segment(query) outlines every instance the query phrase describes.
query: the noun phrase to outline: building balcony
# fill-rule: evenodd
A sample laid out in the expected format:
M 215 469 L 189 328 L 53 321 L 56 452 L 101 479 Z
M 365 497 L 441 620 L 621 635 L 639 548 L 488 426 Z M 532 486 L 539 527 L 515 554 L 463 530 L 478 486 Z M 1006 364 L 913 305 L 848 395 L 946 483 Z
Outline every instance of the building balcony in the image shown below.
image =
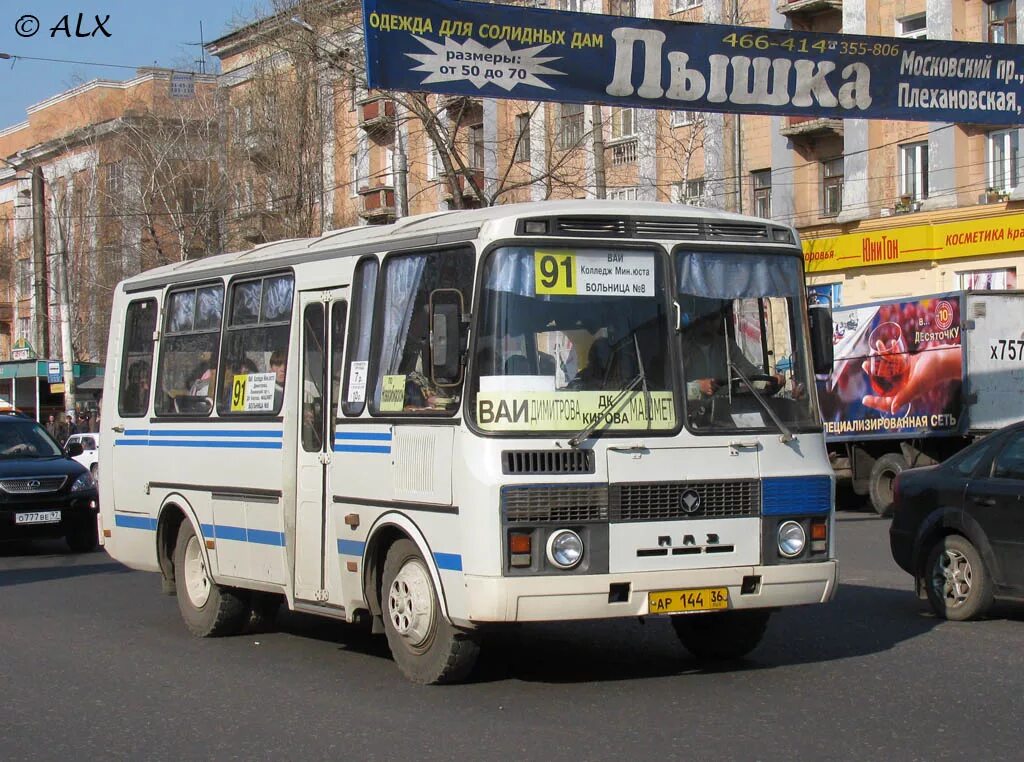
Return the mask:
M 378 97 L 364 101 L 359 104 L 359 127 L 368 132 L 377 132 L 389 130 L 393 127 L 395 119 L 395 104 L 393 100 L 381 97 Z
M 476 193 L 464 174 L 458 171 L 455 175 L 456 183 L 463 198 L 476 198 Z M 444 200 L 451 201 L 453 197 L 451 184 L 447 175 L 441 175 L 440 179 L 442 186 L 442 196 Z M 470 172 L 476 187 L 483 189 L 484 185 L 484 175 L 482 169 L 471 169 Z
M 0 301 L 0 323 L 12 323 L 14 319 L 14 304 L 10 301 Z
M 438 96 L 438 104 L 445 109 L 451 114 L 457 115 L 461 113 L 465 115 L 482 113 L 482 100 L 465 95 L 458 95 L 448 94 Z
M 634 137 L 632 138 L 619 139 L 614 142 L 610 142 L 608 147 L 611 154 L 611 164 L 614 166 L 635 163 L 638 157 L 638 139 Z
M 388 185 L 380 185 L 380 186 L 360 188 L 358 192 L 362 200 L 362 207 L 358 214 L 368 222 L 379 223 L 392 222 L 396 217 L 396 203 L 394 187 Z
M 264 164 L 271 160 L 274 153 L 275 145 L 275 141 L 271 131 L 264 129 L 252 129 L 245 133 L 243 143 L 246 154 L 249 160 L 259 164 Z
M 782 0 L 776 4 L 776 9 L 780 14 L 790 16 L 803 15 L 810 16 L 832 11 L 837 11 L 841 12 L 843 5 L 842 0 Z
M 275 228 L 279 220 L 279 213 L 268 209 L 251 209 L 239 215 L 237 229 L 238 234 L 247 242 L 255 244 L 264 242 L 268 240 L 273 240 L 276 236 Z
M 808 117 L 788 116 L 780 130 L 780 134 L 793 140 L 798 140 L 828 137 L 843 137 L 843 121 L 839 119 L 834 119 L 815 117 Z

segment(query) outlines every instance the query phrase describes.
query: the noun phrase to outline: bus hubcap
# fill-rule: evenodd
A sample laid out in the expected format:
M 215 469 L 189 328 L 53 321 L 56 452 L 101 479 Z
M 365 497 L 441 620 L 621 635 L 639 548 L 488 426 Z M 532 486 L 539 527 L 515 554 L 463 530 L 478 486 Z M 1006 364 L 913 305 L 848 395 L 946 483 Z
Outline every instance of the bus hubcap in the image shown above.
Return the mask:
M 432 629 L 434 612 L 432 584 L 427 570 L 421 560 L 413 559 L 405 563 L 391 584 L 388 597 L 388 614 L 395 631 L 413 647 L 419 646 L 427 640 Z
M 933 574 L 932 584 L 935 591 L 949 606 L 954 607 L 960 606 L 969 598 L 972 588 L 972 569 L 969 561 L 963 554 L 956 550 L 946 549 L 938 558 Z
M 202 608 L 206 603 L 209 597 L 211 585 L 206 566 L 200 547 L 198 539 L 194 535 L 189 540 L 185 550 L 184 567 L 185 582 L 187 594 L 192 605 L 197 608 Z

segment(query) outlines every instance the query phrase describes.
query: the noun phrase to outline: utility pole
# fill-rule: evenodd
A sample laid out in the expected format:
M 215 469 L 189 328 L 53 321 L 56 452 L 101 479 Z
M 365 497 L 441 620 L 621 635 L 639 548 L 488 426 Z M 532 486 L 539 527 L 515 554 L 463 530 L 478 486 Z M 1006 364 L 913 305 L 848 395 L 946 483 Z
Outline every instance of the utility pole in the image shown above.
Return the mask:
M 595 184 L 595 196 L 599 199 L 606 199 L 606 183 L 603 129 L 603 121 L 602 108 L 600 104 L 591 105 L 593 129 L 592 127 L 593 141 Z
M 49 317 L 47 291 L 48 274 L 47 269 L 45 215 L 45 189 L 42 168 L 37 166 L 33 169 L 31 184 L 33 219 L 33 266 L 35 278 L 34 285 L 34 301 L 36 317 L 35 335 L 36 351 L 45 358 L 49 355 Z

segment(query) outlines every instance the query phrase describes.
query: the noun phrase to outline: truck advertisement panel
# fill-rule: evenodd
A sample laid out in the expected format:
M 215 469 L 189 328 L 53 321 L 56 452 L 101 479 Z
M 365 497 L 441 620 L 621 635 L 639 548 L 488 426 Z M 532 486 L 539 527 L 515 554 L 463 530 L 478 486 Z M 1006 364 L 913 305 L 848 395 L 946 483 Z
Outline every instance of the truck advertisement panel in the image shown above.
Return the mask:
M 964 419 L 962 390 L 963 360 L 961 341 L 961 295 L 947 294 L 901 301 L 838 308 L 833 311 L 835 360 L 832 373 L 817 379 L 819 398 L 827 438 L 836 441 L 872 438 L 908 438 L 960 434 Z

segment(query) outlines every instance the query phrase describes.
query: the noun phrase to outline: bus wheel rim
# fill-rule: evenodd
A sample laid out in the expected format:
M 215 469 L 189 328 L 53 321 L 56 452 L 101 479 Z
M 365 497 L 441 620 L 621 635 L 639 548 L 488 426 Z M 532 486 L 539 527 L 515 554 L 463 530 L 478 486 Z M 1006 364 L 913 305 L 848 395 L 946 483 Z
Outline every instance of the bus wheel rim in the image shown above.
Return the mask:
M 411 648 L 420 647 L 429 637 L 433 628 L 435 611 L 433 589 L 429 573 L 424 564 L 418 559 L 410 559 L 402 567 L 390 586 L 388 597 L 388 616 L 395 631 Z
M 185 550 L 184 569 L 186 591 L 190 602 L 195 608 L 201 608 L 207 603 L 211 590 L 211 583 L 204 558 L 197 538 L 193 536 L 189 540 Z

